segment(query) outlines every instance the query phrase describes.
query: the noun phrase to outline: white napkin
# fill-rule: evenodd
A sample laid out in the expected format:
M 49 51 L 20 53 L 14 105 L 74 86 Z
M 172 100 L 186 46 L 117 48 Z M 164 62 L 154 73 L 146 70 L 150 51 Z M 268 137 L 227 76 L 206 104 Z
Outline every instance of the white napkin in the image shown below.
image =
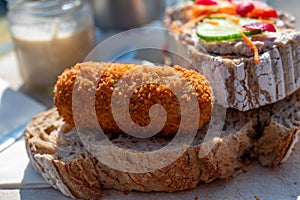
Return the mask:
M 52 187 L 47 184 L 44 180 L 33 168 L 29 161 L 25 148 L 25 142 L 23 137 L 22 139 L 18 141 L 4 151 L 0 153 L 0 189 L 7 188 L 12 188 L 16 189 L 25 188 L 39 188 Z
M 20 92 L 15 91 L 10 88 L 8 83 L 4 80 L 0 78 L 0 152 L 12 144 L 23 135 L 23 130 L 27 123 L 31 121 L 32 117 L 44 110 L 45 110 L 45 106 L 42 105 Z
M 24 140 L 23 136 L 26 125 L 34 116 L 44 110 L 45 110 L 45 107 L 22 93 L 12 90 L 7 82 L 0 78 L 0 188 L 32 188 L 49 187 L 42 178 L 42 177 L 38 175 L 30 164 L 26 153 Z

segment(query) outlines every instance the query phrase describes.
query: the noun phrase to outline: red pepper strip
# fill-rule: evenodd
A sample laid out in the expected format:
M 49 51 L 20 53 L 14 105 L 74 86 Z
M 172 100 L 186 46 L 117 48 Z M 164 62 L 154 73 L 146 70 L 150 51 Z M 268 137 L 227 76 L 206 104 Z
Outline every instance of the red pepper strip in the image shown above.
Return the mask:
M 254 17 L 271 18 L 278 18 L 278 16 L 277 11 L 271 8 L 265 8 L 263 9 L 255 7 L 253 11 L 252 11 L 247 14 L 247 17 Z
M 195 3 L 195 4 L 200 5 L 217 5 L 219 4 L 215 1 L 211 0 L 196 0 Z

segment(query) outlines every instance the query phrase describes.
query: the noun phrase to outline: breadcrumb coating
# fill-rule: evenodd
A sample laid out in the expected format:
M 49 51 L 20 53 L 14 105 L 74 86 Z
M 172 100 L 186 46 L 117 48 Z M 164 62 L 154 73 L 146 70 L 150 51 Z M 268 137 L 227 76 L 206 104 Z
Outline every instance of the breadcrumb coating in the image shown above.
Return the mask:
M 129 104 L 129 112 L 131 119 L 135 124 L 143 127 L 149 125 L 151 121 L 149 114 L 149 110 L 153 105 L 159 104 L 165 108 L 167 118 L 163 128 L 157 135 L 163 137 L 173 137 L 177 133 L 181 120 L 182 116 L 187 117 L 190 122 L 196 117 L 187 113 L 193 113 L 190 106 L 184 106 L 180 107 L 180 102 L 190 103 L 192 95 L 197 99 L 200 112 L 198 128 L 202 127 L 210 121 L 212 109 L 213 96 L 211 87 L 206 78 L 197 72 L 185 69 L 179 66 L 170 67 L 168 66 L 154 67 L 131 64 L 105 63 L 86 62 L 78 64 L 70 69 L 66 69 L 58 78 L 54 91 L 54 102 L 61 117 L 69 124 L 73 126 L 78 123 L 74 123 L 72 106 L 73 94 L 82 94 L 77 97 L 76 105 L 80 112 L 79 115 L 80 124 L 84 124 L 89 128 L 100 125 L 103 131 L 106 133 L 118 134 L 123 132 L 118 126 L 113 117 L 111 105 L 113 92 L 121 96 L 131 94 Z M 95 101 L 95 109 L 99 125 L 90 123 L 93 115 L 86 113 L 88 101 Z M 176 88 L 182 90 L 179 99 L 170 88 Z M 194 128 L 187 126 L 182 130 L 187 134 Z M 163 80 L 165 84 L 159 84 L 158 77 L 168 77 Z M 147 83 L 138 88 L 136 82 L 140 82 Z M 174 68 L 177 76 L 176 82 L 174 76 Z M 118 114 L 122 116 L 126 117 L 123 112 Z M 127 89 L 131 92 L 123 91 Z

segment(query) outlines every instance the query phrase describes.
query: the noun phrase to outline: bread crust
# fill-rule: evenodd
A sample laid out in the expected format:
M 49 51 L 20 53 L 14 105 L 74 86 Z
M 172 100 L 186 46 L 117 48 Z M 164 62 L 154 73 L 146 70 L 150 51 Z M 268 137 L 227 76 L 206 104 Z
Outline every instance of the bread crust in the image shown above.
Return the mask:
M 26 148 L 31 162 L 36 170 L 44 177 L 47 182 L 64 194 L 73 198 L 86 199 L 98 199 L 101 195 L 101 189 L 115 189 L 123 191 L 129 191 L 133 190 L 146 192 L 155 191 L 171 192 L 195 188 L 201 183 L 209 183 L 216 179 L 226 179 L 239 172 L 245 164 L 243 158 L 257 159 L 263 166 L 277 167 L 291 149 L 299 131 L 299 121 L 296 113 L 300 111 L 300 90 L 293 95 L 278 103 L 247 112 L 242 112 L 235 110 L 229 109 L 227 113 L 226 122 L 223 136 L 207 142 L 216 144 L 211 152 L 204 157 L 200 156 L 204 143 L 196 144 L 190 147 L 182 156 L 169 166 L 147 173 L 130 173 L 115 170 L 102 164 L 83 146 L 75 129 L 66 124 L 58 114 L 55 108 L 42 113 L 37 116 L 30 122 L 25 130 L 26 142 Z M 124 136 L 114 139 L 114 143 L 130 143 L 132 139 Z

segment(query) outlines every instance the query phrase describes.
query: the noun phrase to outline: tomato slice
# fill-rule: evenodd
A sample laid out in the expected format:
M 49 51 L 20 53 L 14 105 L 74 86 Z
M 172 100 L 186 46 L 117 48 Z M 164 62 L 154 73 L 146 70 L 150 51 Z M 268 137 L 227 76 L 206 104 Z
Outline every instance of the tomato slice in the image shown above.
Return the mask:
M 237 6 L 236 13 L 239 15 L 244 17 L 245 16 L 250 12 L 253 10 L 254 10 L 255 6 L 250 2 L 244 2 L 246 3 L 242 3 L 238 5 Z

